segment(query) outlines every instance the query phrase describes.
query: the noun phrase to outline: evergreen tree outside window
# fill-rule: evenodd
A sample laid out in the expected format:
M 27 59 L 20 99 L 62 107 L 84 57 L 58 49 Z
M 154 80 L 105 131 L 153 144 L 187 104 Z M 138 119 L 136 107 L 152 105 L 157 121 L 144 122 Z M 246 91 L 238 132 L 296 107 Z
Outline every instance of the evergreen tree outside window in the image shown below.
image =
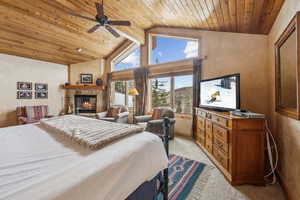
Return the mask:
M 114 100 L 113 105 L 124 105 L 129 107 L 130 108 L 134 107 L 133 106 L 133 98 L 132 96 L 128 94 L 128 92 L 130 89 L 135 87 L 135 82 L 134 80 L 131 80 L 127 81 L 116 81 L 111 84 L 114 84 L 114 90 L 112 93 L 113 97 Z
M 152 108 L 156 107 L 167 106 L 171 106 L 170 95 L 170 78 L 155 78 L 157 79 L 152 79 L 152 85 L 151 83 L 152 89 Z
M 165 106 L 168 107 L 172 107 L 176 113 L 183 114 L 192 114 L 193 88 L 193 79 L 192 75 L 186 75 L 184 76 L 180 76 L 161 78 L 155 78 L 151 80 L 151 102 L 152 108 Z M 173 79 L 175 81 L 170 81 Z

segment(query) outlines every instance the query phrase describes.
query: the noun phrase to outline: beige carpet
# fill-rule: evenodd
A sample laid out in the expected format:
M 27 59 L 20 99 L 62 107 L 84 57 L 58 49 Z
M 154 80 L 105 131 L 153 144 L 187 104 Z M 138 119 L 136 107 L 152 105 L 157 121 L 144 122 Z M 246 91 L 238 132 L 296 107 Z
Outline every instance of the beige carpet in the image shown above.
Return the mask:
M 201 189 L 201 197 L 196 199 L 203 200 L 285 200 L 281 187 L 277 184 L 271 186 L 261 187 L 249 185 L 245 185 L 236 187 L 232 187 L 225 179 L 222 175 L 217 168 L 213 168 L 210 172 L 207 182 L 203 185 L 203 189 Z M 170 153 L 179 155 L 211 165 L 213 165 L 209 159 L 206 156 L 193 141 L 185 138 L 180 137 L 176 137 L 170 144 Z M 195 198 L 191 198 L 187 200 L 192 200 Z

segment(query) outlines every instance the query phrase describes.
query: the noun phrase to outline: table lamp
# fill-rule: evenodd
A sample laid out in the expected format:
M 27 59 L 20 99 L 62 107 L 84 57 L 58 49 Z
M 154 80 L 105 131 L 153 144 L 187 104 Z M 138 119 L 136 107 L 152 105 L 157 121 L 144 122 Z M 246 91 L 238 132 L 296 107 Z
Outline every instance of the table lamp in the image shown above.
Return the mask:
M 139 94 L 136 88 L 131 88 L 128 93 L 129 95 L 133 96 L 133 116 L 135 113 L 135 96 L 139 95 Z

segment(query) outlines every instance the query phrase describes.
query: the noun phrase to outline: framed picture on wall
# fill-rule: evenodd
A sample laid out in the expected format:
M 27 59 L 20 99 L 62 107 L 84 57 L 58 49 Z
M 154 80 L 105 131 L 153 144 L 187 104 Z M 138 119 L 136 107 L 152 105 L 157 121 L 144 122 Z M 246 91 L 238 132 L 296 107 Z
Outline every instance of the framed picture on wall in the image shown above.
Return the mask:
M 46 91 L 36 91 L 35 94 L 35 99 L 47 99 L 48 97 L 48 92 Z
M 32 83 L 30 82 L 17 82 L 17 89 L 20 90 L 32 90 Z
M 32 91 L 18 91 L 17 94 L 17 99 L 32 99 Z
M 80 74 L 80 82 L 83 84 L 92 84 L 93 82 L 93 74 Z
M 40 83 L 35 83 L 35 90 L 38 91 L 47 91 L 48 89 L 48 84 Z

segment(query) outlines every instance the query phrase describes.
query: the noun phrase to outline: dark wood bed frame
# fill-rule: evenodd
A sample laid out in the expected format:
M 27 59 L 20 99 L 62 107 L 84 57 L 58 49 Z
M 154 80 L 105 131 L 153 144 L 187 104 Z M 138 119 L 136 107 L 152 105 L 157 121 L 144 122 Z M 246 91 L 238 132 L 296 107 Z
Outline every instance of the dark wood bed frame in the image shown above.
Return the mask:
M 163 199 L 164 200 L 168 200 L 168 168 L 167 168 L 162 171 L 154 178 L 150 181 L 148 181 L 143 184 L 134 192 L 125 200 L 156 200 L 159 195 L 162 195 Z M 170 127 L 171 121 L 167 118 L 165 118 L 164 121 L 163 126 L 164 130 L 164 134 L 159 136 L 162 140 L 163 141 L 167 156 L 169 157 L 169 143 Z M 157 184 L 159 181 L 159 186 L 157 190 Z
M 170 130 L 170 126 L 171 122 L 170 122 L 169 118 L 165 118 L 164 121 L 163 125 L 164 127 L 164 135 L 162 136 L 161 137 L 163 141 L 168 158 L 169 156 L 169 142 Z M 163 200 L 168 200 L 168 168 L 167 168 L 163 170 L 163 183 L 161 184 L 162 188 L 160 192 L 162 192 L 163 196 Z

